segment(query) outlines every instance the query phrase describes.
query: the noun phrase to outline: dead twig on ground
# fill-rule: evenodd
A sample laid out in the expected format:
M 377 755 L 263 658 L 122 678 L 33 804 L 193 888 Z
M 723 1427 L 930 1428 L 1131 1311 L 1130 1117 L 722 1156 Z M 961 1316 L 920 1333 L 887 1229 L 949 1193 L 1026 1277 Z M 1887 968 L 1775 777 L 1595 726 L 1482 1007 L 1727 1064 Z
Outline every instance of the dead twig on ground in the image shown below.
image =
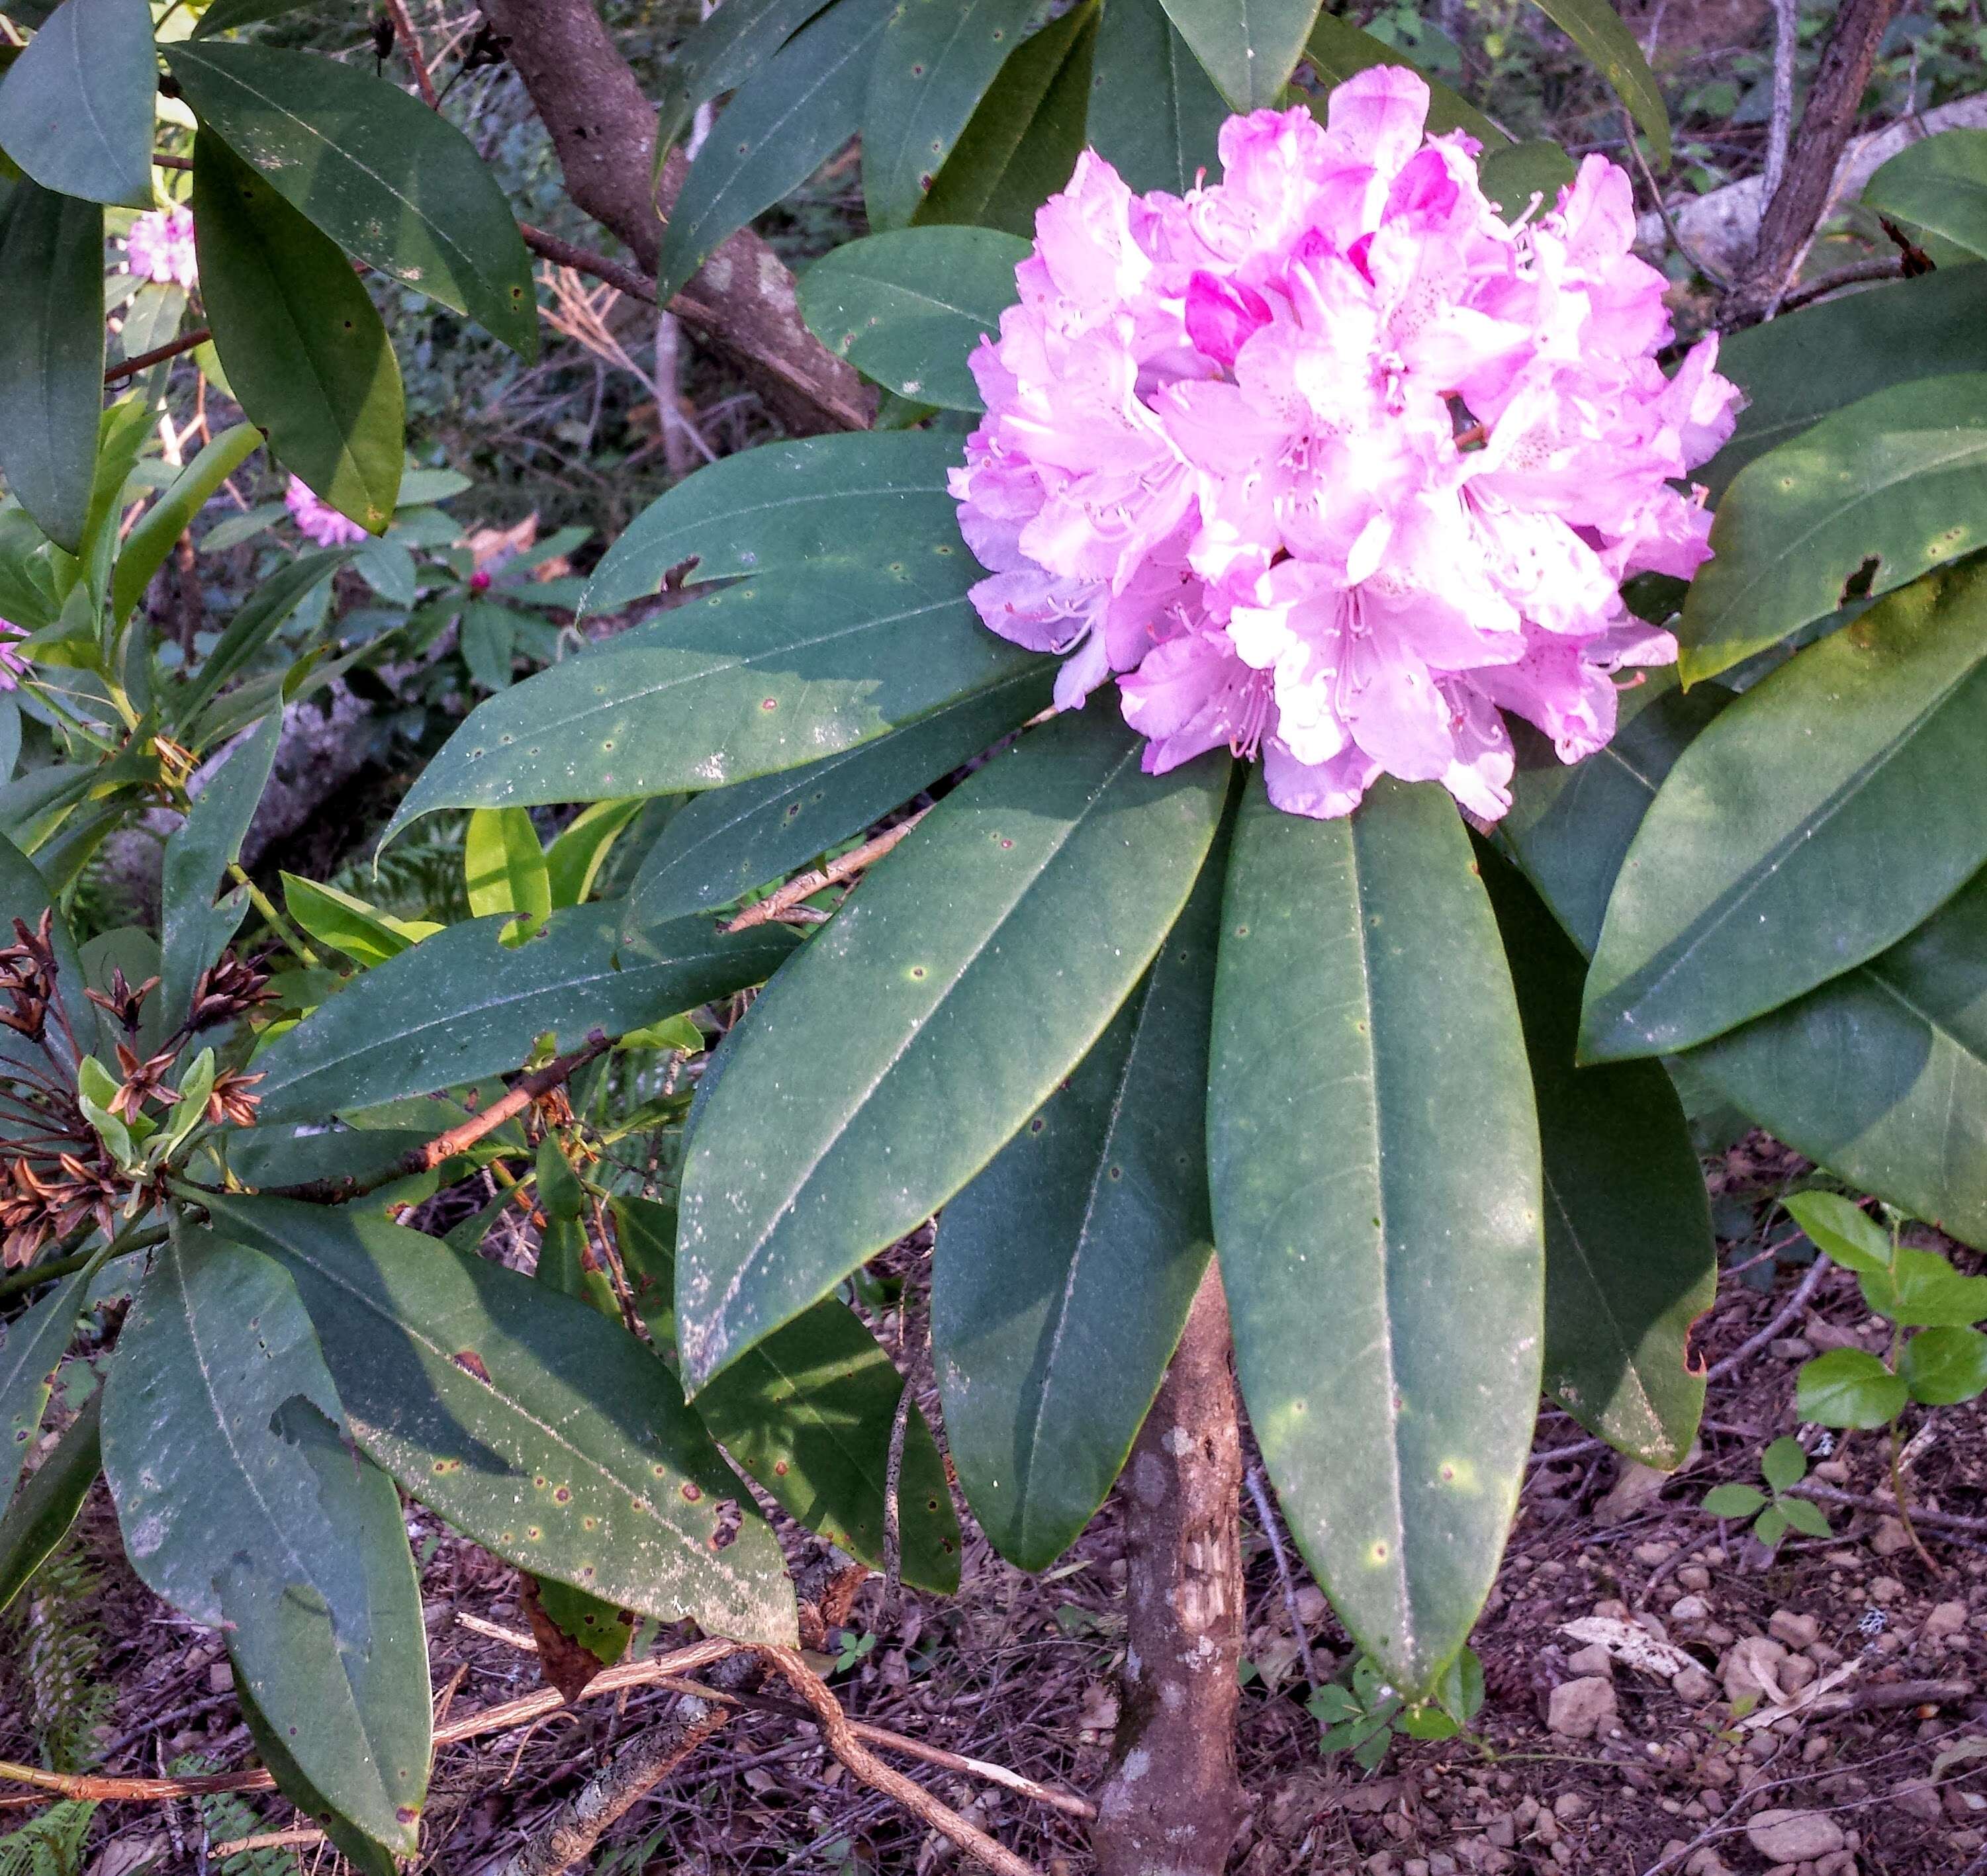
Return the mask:
M 1245 1473 L 1245 1482 L 1257 1513 L 1260 1526 L 1269 1543 L 1280 1583 L 1284 1603 L 1298 1647 L 1307 1683 L 1314 1688 L 1320 1685 L 1312 1654 L 1309 1636 L 1297 1608 L 1296 1587 L 1274 1510 L 1269 1498 L 1264 1476 L 1260 1466 L 1250 1466 Z
M 1819 1252 L 1786 1305 L 1761 1330 L 1715 1366 L 1706 1374 L 1706 1384 L 1731 1375 L 1753 1356 L 1780 1337 L 1803 1315 L 1823 1276 L 1833 1266 L 1827 1255 Z

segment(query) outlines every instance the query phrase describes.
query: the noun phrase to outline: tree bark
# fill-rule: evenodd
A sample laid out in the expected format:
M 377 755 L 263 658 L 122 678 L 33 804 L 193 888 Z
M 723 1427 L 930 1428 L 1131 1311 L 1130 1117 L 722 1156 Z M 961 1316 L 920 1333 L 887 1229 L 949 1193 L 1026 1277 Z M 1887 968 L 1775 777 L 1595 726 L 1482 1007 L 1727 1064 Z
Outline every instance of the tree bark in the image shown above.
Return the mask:
M 481 10 L 549 132 L 573 201 L 623 241 L 649 276 L 655 274 L 663 221 L 673 209 L 690 165 L 680 150 L 672 152 L 656 177 L 656 116 L 590 0 L 481 0 Z M 720 245 L 670 308 L 685 325 L 734 362 L 784 423 L 801 433 L 869 427 L 875 401 L 852 369 L 822 346 L 801 320 L 792 275 L 764 241 L 745 229 Z
M 1112 1767 L 1098 1800 L 1100 1814 L 1093 1839 L 1099 1876 L 1220 1876 L 1246 1812 L 1234 1742 L 1244 1616 L 1239 1509 L 1243 1469 L 1227 1310 L 1217 1268 L 1210 1262 L 1169 1371 L 1132 1452 L 1123 1488 L 1127 1578 L 1128 1652 Z
M 1839 160 L 1855 124 L 1861 99 L 1897 0 L 1841 0 L 1782 180 L 1765 209 L 1753 260 L 1720 308 L 1719 324 L 1727 328 L 1756 322 L 1776 308 L 1827 207 Z

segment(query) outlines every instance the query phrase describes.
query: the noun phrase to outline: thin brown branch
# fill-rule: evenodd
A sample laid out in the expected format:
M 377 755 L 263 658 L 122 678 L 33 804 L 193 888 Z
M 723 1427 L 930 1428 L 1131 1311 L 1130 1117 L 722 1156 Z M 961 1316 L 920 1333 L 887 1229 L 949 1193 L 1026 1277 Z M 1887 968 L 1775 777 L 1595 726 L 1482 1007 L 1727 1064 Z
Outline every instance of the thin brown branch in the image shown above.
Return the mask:
M 1778 310 L 1782 313 L 1790 312 L 1848 287 L 1864 283 L 1883 281 L 1905 277 L 1906 268 L 1902 258 L 1893 256 L 1850 264 L 1806 283 L 1783 297 Z
M 155 151 L 151 154 L 151 162 L 155 167 L 174 171 L 190 172 L 194 167 L 191 159 Z
M 1796 1494 L 1823 1503 L 1891 1516 L 1899 1515 L 1901 1507 L 1898 1499 L 1847 1493 L 1807 1477 L 1793 1488 Z M 1912 1506 L 1908 1513 L 1912 1521 L 1931 1530 L 1987 1537 L 1987 1518 L 1975 1517 Z
M 768 897 L 746 908 L 723 928 L 728 935 L 784 917 L 807 898 L 863 871 L 886 854 L 909 833 L 930 810 L 924 809 L 822 867 L 805 872 Z
M 653 281 L 638 271 L 531 224 L 520 224 L 520 231 L 528 249 L 555 264 L 593 277 L 649 305 L 656 305 L 656 295 Z
M 416 29 L 405 0 L 385 0 L 394 25 L 396 39 L 413 69 L 422 99 L 430 109 L 439 109 L 439 100 Z
M 211 328 L 203 326 L 192 330 L 160 346 L 106 368 L 103 376 L 106 386 L 140 373 L 154 365 L 194 349 L 212 338 Z
M 1782 1335 L 1803 1312 L 1825 1272 L 1834 1266 L 1826 1254 L 1818 1253 L 1789 1301 L 1766 1326 L 1711 1369 L 1706 1375 L 1706 1382 L 1720 1379 L 1737 1370 L 1753 1356 Z

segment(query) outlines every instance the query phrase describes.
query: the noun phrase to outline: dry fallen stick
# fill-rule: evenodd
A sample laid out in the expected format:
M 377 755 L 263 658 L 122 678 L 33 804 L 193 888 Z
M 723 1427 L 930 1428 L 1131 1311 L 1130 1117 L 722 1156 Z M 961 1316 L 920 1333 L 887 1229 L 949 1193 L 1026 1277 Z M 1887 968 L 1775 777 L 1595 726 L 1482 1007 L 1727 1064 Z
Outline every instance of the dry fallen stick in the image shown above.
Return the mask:
M 727 935 L 781 918 L 808 898 L 858 873 L 886 854 L 919 823 L 929 810 L 924 809 L 822 867 L 802 874 L 767 898 L 746 908 L 723 928 Z
M 868 1744 L 910 1756 L 941 1769 L 983 1780 L 1086 1822 L 1096 1819 L 1096 1807 L 1078 1795 L 1042 1784 L 1007 1767 L 933 1746 L 869 1723 L 852 1719 L 849 1723 L 852 1735 Z M 522 1651 L 535 1652 L 537 1644 L 534 1637 L 467 1614 L 457 1614 L 457 1625 Z M 655 1686 L 704 1699 L 743 1705 L 737 1696 L 674 1676 L 659 1677 Z

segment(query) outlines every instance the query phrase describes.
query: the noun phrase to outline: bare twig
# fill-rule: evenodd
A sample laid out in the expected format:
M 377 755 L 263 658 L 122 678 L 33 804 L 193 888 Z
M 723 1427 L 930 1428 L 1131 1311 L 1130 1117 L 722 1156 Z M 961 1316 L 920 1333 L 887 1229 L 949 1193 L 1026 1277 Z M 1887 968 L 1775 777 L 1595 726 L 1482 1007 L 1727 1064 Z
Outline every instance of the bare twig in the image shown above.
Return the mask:
M 895 1627 L 902 1602 L 902 1554 L 901 1479 L 912 1398 L 912 1384 L 908 1377 L 903 1382 L 893 1417 L 886 1460 L 884 1535 L 884 1581 L 880 1625 L 886 1632 Z
M 1773 0 L 1775 31 L 1772 99 L 1768 147 L 1763 182 L 1763 200 L 1769 202 L 1780 188 L 1784 173 L 1792 129 L 1795 61 L 1797 39 L 1799 0 Z
M 1890 257 L 1868 260 L 1846 265 L 1808 282 L 1783 295 L 1778 310 L 1782 313 L 1790 312 L 1854 285 L 1891 280 L 1905 277 L 1905 264 L 1900 257 Z
M 528 248 L 544 258 L 606 282 L 626 295 L 652 305 L 657 302 L 654 281 L 634 269 L 528 224 L 520 224 L 520 231 Z
M 1685 238 L 1665 200 L 1661 187 L 1642 153 L 1637 130 L 1631 116 L 1624 110 L 1625 141 L 1633 160 L 1672 244 L 1695 271 L 1723 290 L 1729 290 L 1732 283 L 1696 251 Z
M 412 68 L 422 99 L 430 109 L 438 109 L 440 102 L 406 0 L 385 0 L 395 27 L 395 38 Z
M 1824 1273 L 1833 1266 L 1827 1255 L 1819 1252 L 1786 1305 L 1763 1329 L 1708 1371 L 1707 1384 L 1732 1373 L 1756 1353 L 1780 1336 L 1802 1315 Z
M 1821 1502 L 1888 1515 L 1898 1515 L 1901 1507 L 1898 1500 L 1845 1492 L 1810 1478 L 1803 1479 L 1793 1489 L 1796 1494 L 1812 1497 Z M 1911 1521 L 1929 1527 L 1975 1536 L 1987 1537 L 1987 1519 L 1914 1507 L 1909 1511 Z
M 200 326 L 159 347 L 106 368 L 103 378 L 107 386 L 138 374 L 157 364 L 182 355 L 209 341 L 213 335 L 210 328 Z
M 722 929 L 728 935 L 784 917 L 806 898 L 859 872 L 886 855 L 914 828 L 930 810 L 923 809 L 824 867 L 800 875 L 767 898 L 746 908 Z
M 1320 1686 L 1308 1634 L 1299 1612 L 1295 1585 L 1275 1511 L 1269 1497 L 1265 1479 L 1260 1466 L 1250 1466 L 1245 1473 L 1245 1482 L 1257 1511 L 1260 1527 L 1269 1543 L 1280 1581 L 1284 1602 L 1299 1649 L 1307 1685 Z

